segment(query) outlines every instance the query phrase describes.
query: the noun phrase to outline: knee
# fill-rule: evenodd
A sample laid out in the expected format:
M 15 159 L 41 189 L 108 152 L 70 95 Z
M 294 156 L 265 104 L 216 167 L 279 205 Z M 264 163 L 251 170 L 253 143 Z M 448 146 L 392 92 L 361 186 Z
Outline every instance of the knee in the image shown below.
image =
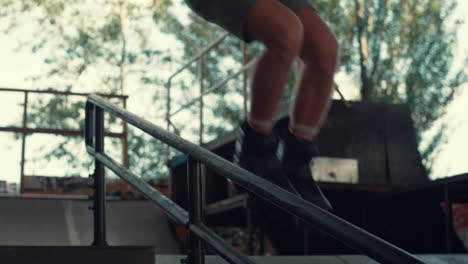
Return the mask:
M 265 41 L 264 43 L 268 50 L 279 57 L 284 63 L 291 63 L 300 53 L 302 47 L 304 34 L 303 31 L 303 27 L 299 19 L 294 18 L 290 21 L 286 23 L 282 26 L 275 29 L 275 37 L 270 39 L 269 41 Z

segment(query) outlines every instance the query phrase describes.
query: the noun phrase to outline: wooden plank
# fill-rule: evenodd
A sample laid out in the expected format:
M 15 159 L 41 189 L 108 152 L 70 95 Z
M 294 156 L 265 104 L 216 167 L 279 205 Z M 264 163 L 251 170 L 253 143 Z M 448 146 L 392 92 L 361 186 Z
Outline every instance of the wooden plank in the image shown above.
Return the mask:
M 334 101 L 327 119 L 318 137 L 319 143 L 320 155 L 327 157 L 349 158 L 358 160 L 359 174 L 359 184 L 386 184 L 386 170 L 384 136 L 384 122 L 382 114 L 385 109 L 385 105 L 358 103 L 353 103 L 353 108 L 349 109 L 344 107 L 341 102 Z
M 425 168 L 423 166 L 416 139 L 416 133 L 414 128 L 410 110 L 407 105 L 389 105 L 386 110 L 385 115 L 385 133 L 389 170 L 390 178 L 392 184 L 406 186 L 413 185 L 417 185 L 429 182 Z

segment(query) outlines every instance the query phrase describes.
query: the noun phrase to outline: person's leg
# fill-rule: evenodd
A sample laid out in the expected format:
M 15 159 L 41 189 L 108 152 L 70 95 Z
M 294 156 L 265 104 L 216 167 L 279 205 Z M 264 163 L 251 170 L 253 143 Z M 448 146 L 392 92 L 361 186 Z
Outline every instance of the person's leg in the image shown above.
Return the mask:
M 283 95 L 284 89 L 292 63 L 299 53 L 302 46 L 303 36 L 303 28 L 301 22 L 294 13 L 276 0 L 260 0 L 250 13 L 247 22 L 247 29 L 250 35 L 255 39 L 263 43 L 267 48 L 259 60 L 254 73 L 251 90 L 251 107 L 248 119 L 249 124 L 257 131 L 264 134 L 271 134 L 274 121 L 279 101 Z
M 282 170 L 281 163 L 276 154 L 279 139 L 272 131 L 279 101 L 283 94 L 292 62 L 299 54 L 302 41 L 302 24 L 293 12 L 276 0 L 259 0 L 249 13 L 246 25 L 246 30 L 250 38 L 261 42 L 266 46 L 266 50 L 257 63 L 251 89 L 251 109 L 246 121 L 241 124 L 234 151 L 233 160 L 235 164 L 260 176 L 293 193 L 297 193 Z
M 333 83 L 333 78 L 338 62 L 338 45 L 335 36 L 313 8 L 306 8 L 297 12 L 297 15 L 301 21 L 304 29 L 304 42 L 300 53 L 300 57 L 304 64 L 304 70 L 300 81 L 296 89 L 291 111 L 291 119 L 290 124 L 294 134 L 307 140 L 313 140 L 318 132 L 323 121 L 328 111 L 331 98 Z
M 246 31 L 253 39 L 259 41 L 265 45 L 265 51 L 261 56 L 256 66 L 251 86 L 251 105 L 249 115 L 246 122 L 241 125 L 240 133 L 235 145 L 234 156 L 234 163 L 294 194 L 299 196 L 299 192 L 294 187 L 283 170 L 281 162 L 276 154 L 279 142 L 279 138 L 272 131 L 277 112 L 278 105 L 283 93 L 293 61 L 299 54 L 303 39 L 303 30 L 301 22 L 293 12 L 276 0 L 260 0 L 248 15 Z M 253 202 L 256 214 L 260 215 L 263 220 L 266 230 L 275 230 L 282 229 L 292 233 L 299 225 L 299 219 L 262 200 L 253 198 Z
M 302 198 L 328 211 L 333 211 L 332 206 L 315 181 L 310 166 L 312 158 L 318 155 L 318 148 L 314 139 L 318 132 L 322 121 L 328 111 L 334 71 L 337 63 L 338 50 L 337 43 L 333 35 L 326 25 L 318 16 L 315 10 L 310 6 L 304 7 L 309 3 L 299 0 L 294 2 L 283 2 L 289 4 L 291 9 L 295 10 L 304 27 L 304 40 L 300 55 L 304 65 L 304 70 L 295 92 L 295 96 L 292 104 L 290 116 L 279 120 L 275 125 L 275 132 L 281 139 L 278 149 L 278 154 L 285 172 L 293 186 L 300 194 Z

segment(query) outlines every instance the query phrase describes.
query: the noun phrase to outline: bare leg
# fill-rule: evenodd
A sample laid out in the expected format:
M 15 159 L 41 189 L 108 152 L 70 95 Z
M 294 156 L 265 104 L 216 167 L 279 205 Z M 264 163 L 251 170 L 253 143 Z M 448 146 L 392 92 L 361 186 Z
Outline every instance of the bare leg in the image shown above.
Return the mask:
M 261 0 L 252 11 L 248 19 L 248 29 L 254 38 L 265 44 L 266 50 L 256 66 L 252 84 L 250 117 L 248 119 L 250 126 L 262 134 L 272 134 L 273 120 L 275 117 L 279 101 L 283 95 L 284 89 L 292 63 L 295 57 L 298 56 L 302 45 L 303 35 L 303 30 L 301 22 L 294 13 L 275 0 Z
M 322 122 L 328 111 L 331 97 L 333 82 L 333 78 L 338 61 L 338 44 L 332 32 L 313 9 L 302 9 L 297 15 L 301 21 L 304 27 L 304 42 L 300 53 L 300 57 L 304 63 L 304 70 L 300 81 L 296 89 L 291 111 L 291 126 L 297 129 L 293 129 L 293 133 L 302 138 L 308 140 L 312 140 L 318 132 Z

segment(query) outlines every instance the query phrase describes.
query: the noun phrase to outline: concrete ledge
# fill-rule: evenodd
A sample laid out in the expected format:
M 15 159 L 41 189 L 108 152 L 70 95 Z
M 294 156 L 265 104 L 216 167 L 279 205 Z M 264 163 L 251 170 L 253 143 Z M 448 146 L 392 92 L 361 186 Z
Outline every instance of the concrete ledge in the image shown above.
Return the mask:
M 257 264 L 309 264 L 313 263 L 328 264 L 377 264 L 379 263 L 365 256 L 359 255 L 336 255 L 332 256 L 254 256 L 250 258 Z M 452 254 L 448 255 L 442 254 L 436 254 L 432 255 L 416 255 L 429 264 L 464 264 L 468 263 L 468 254 Z M 183 255 L 156 255 L 156 264 L 181 264 L 180 259 L 181 260 L 187 257 Z M 207 256 L 205 264 L 227 264 L 229 263 L 218 256 Z
M 0 259 L 2 263 L 28 264 L 32 263 L 37 264 L 61 264 L 65 263 L 70 264 L 104 264 L 108 263 L 117 264 L 155 264 L 155 251 L 153 247 L 138 247 L 116 246 L 109 247 L 61 246 L 49 246 L 45 247 L 37 246 L 0 246 Z

